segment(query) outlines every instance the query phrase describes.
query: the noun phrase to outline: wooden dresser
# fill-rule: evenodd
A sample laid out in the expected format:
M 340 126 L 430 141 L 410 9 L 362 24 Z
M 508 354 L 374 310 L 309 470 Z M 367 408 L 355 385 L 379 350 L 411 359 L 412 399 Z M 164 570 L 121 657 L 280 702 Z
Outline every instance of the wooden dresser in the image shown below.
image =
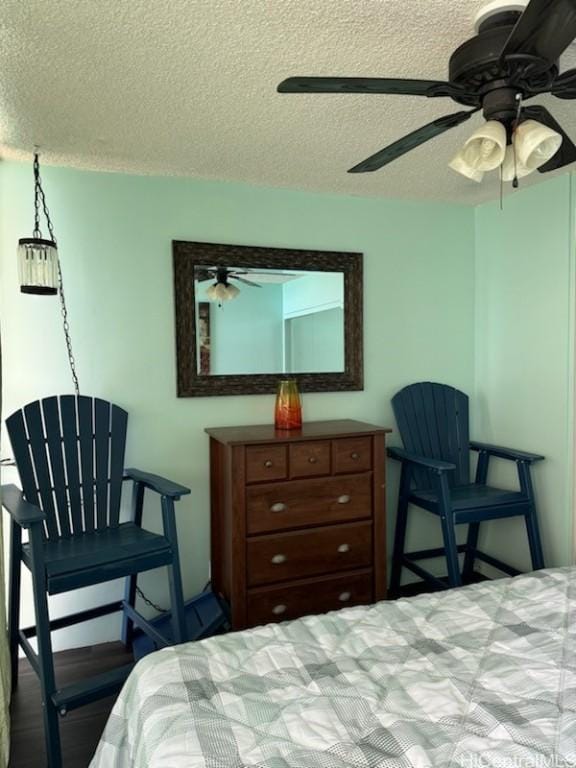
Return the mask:
M 391 430 L 352 420 L 309 422 L 296 432 L 276 431 L 272 425 L 207 429 L 210 439 L 211 489 L 211 568 L 213 588 L 230 602 L 234 630 L 383 599 L 386 595 L 385 484 L 385 436 Z

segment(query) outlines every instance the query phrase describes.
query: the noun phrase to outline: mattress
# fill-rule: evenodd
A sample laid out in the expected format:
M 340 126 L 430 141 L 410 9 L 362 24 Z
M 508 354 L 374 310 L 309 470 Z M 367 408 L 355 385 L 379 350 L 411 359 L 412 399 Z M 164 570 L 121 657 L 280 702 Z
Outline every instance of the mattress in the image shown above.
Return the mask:
M 348 609 L 190 643 L 156 652 L 139 662 L 119 695 L 90 768 L 399 768 L 432 766 L 558 768 L 576 765 L 576 568 L 552 569 L 434 594 Z

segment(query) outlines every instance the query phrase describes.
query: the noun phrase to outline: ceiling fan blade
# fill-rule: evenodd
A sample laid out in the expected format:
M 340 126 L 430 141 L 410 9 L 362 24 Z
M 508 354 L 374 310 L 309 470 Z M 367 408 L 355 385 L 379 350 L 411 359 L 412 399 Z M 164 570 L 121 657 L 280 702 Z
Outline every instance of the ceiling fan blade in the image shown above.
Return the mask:
M 558 98 L 565 99 L 572 99 L 576 98 L 576 68 L 573 68 L 564 72 L 556 78 L 551 87 L 550 92 Z
M 208 270 L 203 270 L 195 269 L 195 278 L 197 282 L 204 282 L 208 280 L 214 280 L 215 276 L 215 273 Z
M 345 77 L 291 77 L 280 83 L 276 89 L 281 93 L 369 93 L 440 97 L 462 96 L 467 93 L 464 88 L 448 82 L 410 79 L 378 78 Z
M 547 126 L 558 133 L 562 136 L 562 143 L 559 149 L 553 157 L 546 163 L 538 168 L 539 173 L 545 173 L 563 167 L 572 163 L 576 162 L 576 147 L 572 141 L 555 119 L 544 106 L 535 105 L 523 108 L 522 119 L 533 119 Z
M 230 273 L 231 276 L 242 275 L 251 275 L 256 276 L 261 275 L 286 276 L 286 272 L 276 272 L 265 269 L 266 270 L 261 270 L 253 269 L 255 270 L 238 271 L 234 271 Z
M 230 278 L 241 282 L 252 287 L 256 287 L 260 288 L 263 287 L 259 284 L 252 281 L 247 280 L 241 277 L 236 274 L 228 276 L 230 277 Z
M 576 37 L 576 0 L 531 0 L 514 27 L 505 45 L 501 55 L 501 59 L 518 54 L 526 54 L 543 58 L 551 63 L 556 62 L 568 46 Z
M 440 134 L 466 121 L 479 110 L 475 109 L 468 111 L 462 111 L 439 118 L 407 135 L 363 161 L 349 170 L 348 173 L 359 173 L 375 171 L 413 149 Z

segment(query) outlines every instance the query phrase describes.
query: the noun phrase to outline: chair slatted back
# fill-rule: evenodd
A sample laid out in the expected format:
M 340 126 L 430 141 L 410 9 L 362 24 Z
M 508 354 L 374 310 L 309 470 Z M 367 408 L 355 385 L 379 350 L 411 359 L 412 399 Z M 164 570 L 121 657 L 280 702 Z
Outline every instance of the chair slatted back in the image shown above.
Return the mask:
M 119 407 L 100 399 L 83 396 L 64 395 L 51 397 L 30 403 L 5 420 L 26 499 L 46 512 L 45 534 L 49 539 L 66 538 L 86 532 L 117 526 L 119 518 L 128 413 Z
M 431 382 L 423 382 L 409 385 L 396 394 L 392 400 L 392 405 L 405 450 L 426 457 L 451 462 L 456 465 L 456 470 L 448 474 L 449 484 L 454 485 L 464 485 L 470 483 L 469 421 L 468 396 L 462 392 L 450 386 Z M 434 487 L 434 480 L 429 471 L 418 469 L 412 474 L 417 488 L 422 489 Z

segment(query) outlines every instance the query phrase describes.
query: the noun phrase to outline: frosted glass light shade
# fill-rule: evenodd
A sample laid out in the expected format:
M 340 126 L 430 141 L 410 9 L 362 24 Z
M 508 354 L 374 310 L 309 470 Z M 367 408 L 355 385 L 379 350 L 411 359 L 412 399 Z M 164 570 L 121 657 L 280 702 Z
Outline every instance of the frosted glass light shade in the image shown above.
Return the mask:
M 450 168 L 464 176 L 479 183 L 483 180 L 484 173 L 473 168 L 465 161 L 462 150 L 461 149 L 449 164 Z
M 58 290 L 58 255 L 56 245 L 53 241 L 39 238 L 21 238 L 18 244 L 18 264 L 20 287 L 22 293 L 45 295 L 56 295 Z
M 219 302 L 232 300 L 239 295 L 240 291 L 237 287 L 231 284 L 219 283 L 214 284 L 207 289 L 206 296 L 212 301 L 217 301 Z
M 523 165 L 520 160 L 516 152 L 516 161 L 514 157 L 515 151 L 511 145 L 508 145 L 506 149 L 504 160 L 502 164 L 502 180 L 505 182 L 510 182 L 514 180 L 514 178 L 521 178 L 530 174 L 532 170 Z
M 462 152 L 462 158 L 470 168 L 482 172 L 493 170 L 502 164 L 504 157 L 507 143 L 506 130 L 503 124 L 492 119 L 479 127 L 465 142 Z
M 236 286 L 232 284 L 228 284 L 226 287 L 228 300 L 230 300 L 234 299 L 239 295 L 240 291 Z
M 532 171 L 543 165 L 555 155 L 562 143 L 562 136 L 547 126 L 533 120 L 526 120 L 516 128 L 513 139 L 518 159 L 523 166 Z

